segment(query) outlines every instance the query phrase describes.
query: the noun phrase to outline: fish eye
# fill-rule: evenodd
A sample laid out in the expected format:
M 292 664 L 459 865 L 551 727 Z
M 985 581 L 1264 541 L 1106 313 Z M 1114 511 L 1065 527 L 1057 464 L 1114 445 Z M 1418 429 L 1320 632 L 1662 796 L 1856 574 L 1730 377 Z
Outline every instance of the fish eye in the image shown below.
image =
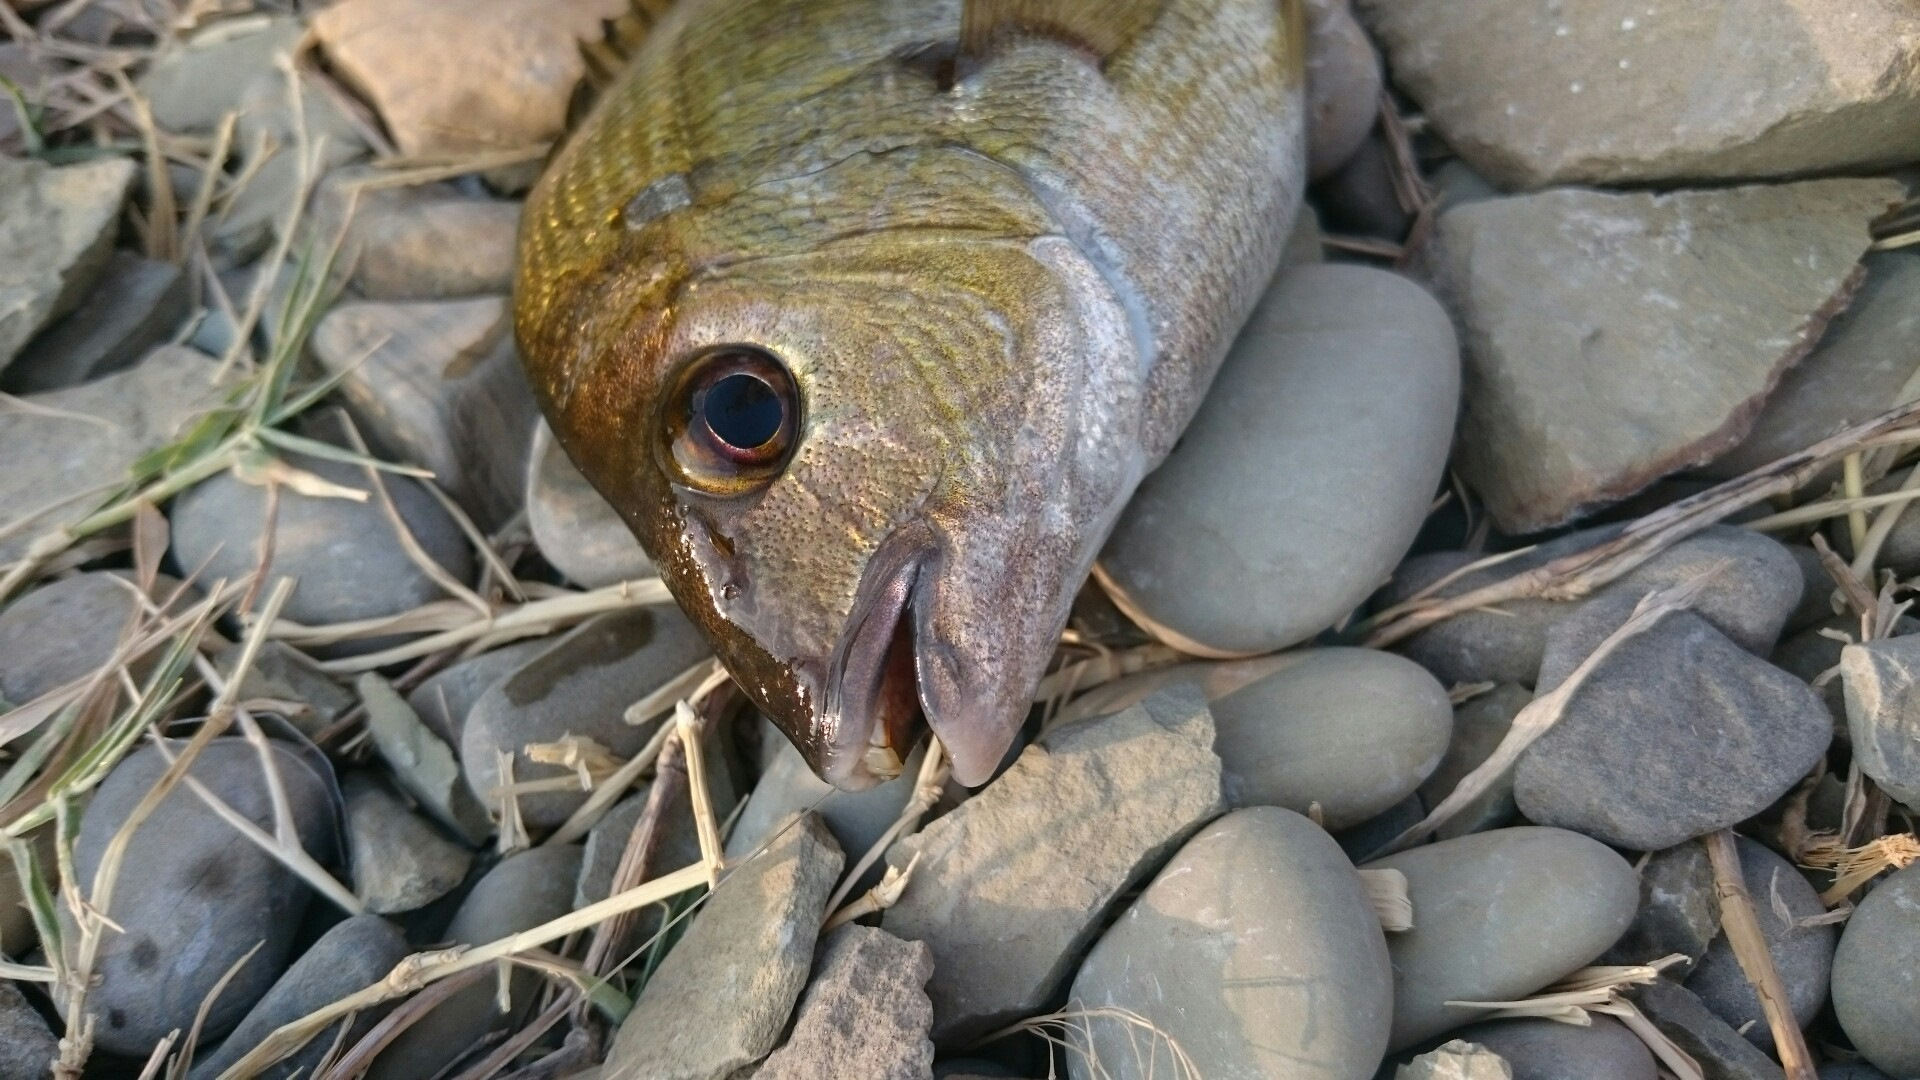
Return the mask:
M 783 470 L 795 443 L 800 407 L 798 388 L 788 368 L 775 355 L 757 346 L 730 344 L 702 350 L 684 363 L 667 398 L 663 430 L 667 462 L 680 481 L 708 494 L 724 496 L 743 494 L 770 482 Z

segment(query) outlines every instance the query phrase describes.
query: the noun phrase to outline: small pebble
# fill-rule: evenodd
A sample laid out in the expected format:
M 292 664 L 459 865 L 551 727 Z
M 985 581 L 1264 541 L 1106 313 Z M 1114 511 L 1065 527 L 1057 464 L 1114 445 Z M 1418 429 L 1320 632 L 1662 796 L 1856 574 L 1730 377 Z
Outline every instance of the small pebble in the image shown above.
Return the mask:
M 87 677 L 113 656 L 123 632 L 130 626 L 138 605 L 136 585 L 122 577 L 108 572 L 91 572 L 53 581 L 36 588 L 0 610 L 0 703 L 17 707 L 77 679 Z
M 494 684 L 552 645 L 554 641 L 544 638 L 531 638 L 511 643 L 453 664 L 429 677 L 407 695 L 407 702 L 432 732 L 451 747 L 459 747 L 467 717 L 474 703 Z
M 1744 882 L 1795 1019 L 1803 1029 L 1811 1024 L 1827 1000 L 1831 968 L 1839 931 L 1832 925 L 1801 926 L 1799 921 L 1826 915 L 1827 908 L 1799 870 L 1775 852 L 1748 838 L 1736 837 Z M 1774 1050 L 1774 1039 L 1754 989 L 1724 933 L 1720 934 L 1684 981 L 1706 1006 L 1762 1050 Z
M 1834 1012 L 1849 1039 L 1871 1064 L 1896 1077 L 1920 1076 L 1920 864 L 1899 871 L 1873 885 L 1845 925 L 1833 962 L 1832 991 Z
M 1619 965 L 1643 965 L 1675 953 L 1685 956 L 1690 967 L 1704 956 L 1720 931 L 1720 916 L 1712 868 L 1704 845 L 1689 842 L 1652 854 L 1639 871 L 1640 900 L 1632 925 L 1601 959 L 1603 963 Z M 1677 977 L 1689 970 L 1688 965 L 1668 970 Z
M 1430 1052 L 1419 1056 L 1397 1070 L 1394 1080 L 1513 1080 L 1513 1073 L 1509 1065 L 1500 1054 L 1485 1047 L 1455 1039 Z
M 335 170 L 322 181 L 315 197 L 313 225 L 317 234 L 330 238 L 337 235 L 350 204 L 354 213 L 335 266 L 351 267 L 351 286 L 367 300 L 436 300 L 485 295 L 505 295 L 511 291 L 520 203 L 470 196 L 447 184 L 395 187 L 361 186 L 380 171 L 362 166 Z
M 1344 0 L 1318 0 L 1304 5 L 1307 20 L 1308 156 L 1310 179 L 1320 180 L 1337 171 L 1359 148 L 1376 122 L 1383 82 L 1380 57 Z
M 1915 684 L 1920 681 L 1920 635 L 1880 639 L 1843 648 L 1839 665 L 1843 680 L 1846 719 L 1856 765 L 1898 802 L 1920 807 L 1920 693 Z
M 542 556 L 570 580 L 585 588 L 598 588 L 624 581 L 657 576 L 656 569 L 623 519 L 589 483 L 554 439 L 544 420 L 536 428 L 530 459 L 525 500 L 529 526 Z
M 429 822 L 409 809 L 399 798 L 361 771 L 342 780 L 356 896 L 375 914 L 394 914 L 412 911 L 444 896 L 464 881 L 473 859 L 470 851 L 440 834 Z
M 1467 775 L 1483 763 L 1508 734 L 1515 716 L 1533 700 L 1534 694 L 1516 683 L 1504 683 L 1466 701 L 1453 710 L 1452 735 L 1440 764 L 1419 789 L 1422 800 L 1435 806 L 1454 791 Z M 1490 786 L 1436 832 L 1438 839 L 1448 839 L 1508 824 L 1517 812 L 1514 804 L 1512 775 L 1510 769 L 1498 776 Z
M 73 386 L 128 367 L 168 341 L 188 315 L 188 279 L 174 263 L 146 258 L 127 251 L 115 251 L 79 306 L 28 344 L 0 380 L 0 389 L 16 394 L 42 392 Z
M 1657 1080 L 1655 1056 L 1640 1039 L 1612 1017 L 1589 1013 L 1590 1026 L 1581 1026 L 1540 1019 L 1501 1020 L 1475 1024 L 1453 1033 L 1458 1040 L 1481 1045 L 1501 1056 L 1512 1070 L 1512 1080 Z
M 351 692 L 335 681 L 304 653 L 282 642 L 268 640 L 258 650 L 238 692 L 240 700 L 261 699 L 290 703 L 283 716 L 310 739 L 326 728 L 355 706 L 356 700 Z M 237 642 L 215 655 L 214 661 L 224 677 L 229 677 L 246 645 Z
M 1719 1080 L 1784 1080 L 1781 1067 L 1712 1012 L 1688 989 L 1662 977 L 1651 984 L 1635 988 L 1631 995 L 1636 1005 L 1658 1029 L 1700 1064 L 1706 1076 Z

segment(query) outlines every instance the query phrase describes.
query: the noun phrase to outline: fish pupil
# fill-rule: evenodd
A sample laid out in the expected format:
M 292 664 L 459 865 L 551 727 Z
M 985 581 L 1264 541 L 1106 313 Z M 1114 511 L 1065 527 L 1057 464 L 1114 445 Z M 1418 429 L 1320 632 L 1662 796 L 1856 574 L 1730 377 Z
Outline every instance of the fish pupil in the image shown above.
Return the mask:
M 772 387 L 760 379 L 745 373 L 733 373 L 717 381 L 707 390 L 699 407 L 703 419 L 714 435 L 729 446 L 745 449 L 762 447 L 778 434 L 783 418 L 783 405 Z

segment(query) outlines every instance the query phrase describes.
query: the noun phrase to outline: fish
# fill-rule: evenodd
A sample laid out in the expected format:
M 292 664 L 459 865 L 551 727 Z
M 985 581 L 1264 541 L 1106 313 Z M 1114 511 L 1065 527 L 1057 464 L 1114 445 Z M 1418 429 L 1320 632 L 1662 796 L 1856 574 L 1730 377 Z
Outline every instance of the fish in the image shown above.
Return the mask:
M 528 379 L 560 445 L 629 526 L 740 688 L 829 784 L 856 791 L 892 778 L 928 727 L 943 745 L 956 781 L 975 787 L 995 774 L 1026 720 L 1075 598 L 1131 492 L 1174 446 L 1279 260 L 1306 183 L 1304 37 L 1297 0 L 637 0 L 587 64 L 604 82 L 528 196 L 519 239 L 513 322 Z

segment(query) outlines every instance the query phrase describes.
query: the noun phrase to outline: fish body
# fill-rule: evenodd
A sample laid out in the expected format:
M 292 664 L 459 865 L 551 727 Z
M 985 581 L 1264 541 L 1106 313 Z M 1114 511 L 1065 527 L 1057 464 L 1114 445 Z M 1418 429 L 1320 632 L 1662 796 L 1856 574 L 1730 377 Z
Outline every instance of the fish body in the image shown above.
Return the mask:
M 1127 497 L 1176 441 L 1278 260 L 1305 182 L 1299 16 L 1283 0 L 1161 0 L 1098 53 L 1100 4 L 1066 4 L 1066 27 L 1013 27 L 973 53 L 963 47 L 961 0 L 679 0 L 653 28 L 536 185 L 523 216 L 515 325 L 531 381 L 560 443 L 625 519 L 739 683 L 829 782 L 856 790 L 895 771 L 922 712 L 947 747 L 962 783 L 985 782 L 1023 722 L 1076 592 Z

